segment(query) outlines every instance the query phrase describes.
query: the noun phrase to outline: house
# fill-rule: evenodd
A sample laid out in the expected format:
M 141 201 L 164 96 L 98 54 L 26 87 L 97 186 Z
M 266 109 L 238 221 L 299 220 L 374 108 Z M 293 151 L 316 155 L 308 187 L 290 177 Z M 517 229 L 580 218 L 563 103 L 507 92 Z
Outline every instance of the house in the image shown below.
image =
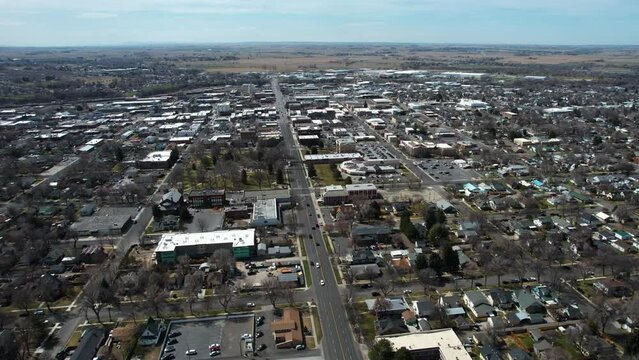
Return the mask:
M 182 208 L 186 207 L 182 194 L 176 189 L 172 188 L 162 196 L 162 198 L 158 205 L 163 215 L 171 214 L 172 215 L 179 215 Z
M 501 360 L 502 358 L 500 353 L 497 349 L 492 346 L 488 345 L 485 345 L 480 347 L 480 351 L 479 358 L 483 360 Z
M 388 226 L 378 225 L 358 224 L 354 224 L 351 229 L 351 238 L 355 245 L 360 246 L 369 246 L 373 244 L 380 243 L 388 242 L 390 238 L 391 230 Z
M 508 360 L 533 360 L 533 357 L 527 352 L 520 348 L 516 347 L 515 348 L 509 349 L 506 353 L 505 358 Z
M 395 298 L 391 299 L 379 297 L 374 299 L 366 299 L 365 301 L 367 308 L 369 312 L 375 312 L 378 317 L 383 316 L 395 315 L 399 316 L 405 311 L 410 309 L 404 298 Z M 382 302 L 383 306 L 378 305 Z
M 629 297 L 633 295 L 633 291 L 625 282 L 615 279 L 610 279 L 606 278 L 598 281 L 592 285 L 606 295 L 612 297 Z
M 94 203 L 90 203 L 83 205 L 81 209 L 80 210 L 80 216 L 84 216 L 84 217 L 93 215 L 95 212 L 97 208 L 96 204 Z
M 576 304 L 571 304 L 562 310 L 562 318 L 568 320 L 578 320 L 583 318 L 583 314 L 580 309 Z
M 391 265 L 395 270 L 398 274 L 402 275 L 407 274 L 411 272 L 411 264 L 408 258 L 409 257 L 404 256 L 403 257 L 395 259 L 391 259 Z
M 404 321 L 401 317 L 387 316 L 383 316 L 375 321 L 375 327 L 377 335 L 388 335 L 399 334 L 408 332 L 408 328 Z
M 353 274 L 354 278 L 358 280 L 371 280 L 376 278 L 382 275 L 381 269 L 378 265 L 374 263 L 375 264 L 369 264 L 353 265 L 349 268 Z
M 354 249 L 349 256 L 351 265 L 370 264 L 375 264 L 378 260 L 378 259 L 371 250 L 367 248 L 361 249 Z
M 147 321 L 143 330 L 138 340 L 138 344 L 142 346 L 152 346 L 157 345 L 161 337 L 162 332 L 166 331 L 166 325 L 164 320 L 159 319 L 157 320 L 150 317 Z
M 525 312 L 529 314 L 545 314 L 546 310 L 543 304 L 529 291 L 525 289 L 519 289 L 514 292 L 514 298 L 517 303 L 517 307 L 520 311 Z
M 463 303 L 463 302 L 462 298 L 458 295 L 457 295 L 451 294 L 453 295 L 448 295 L 442 296 L 439 298 L 438 303 L 440 306 L 447 308 L 454 308 L 461 307 Z
M 606 360 L 611 359 L 619 359 L 615 347 L 607 342 L 603 339 L 597 336 L 591 335 L 585 335 L 582 340 L 578 345 L 579 350 L 589 359 Z
M 83 248 L 80 257 L 80 261 L 87 264 L 97 264 L 101 263 L 105 260 L 107 256 L 102 245 L 94 244 L 95 245 L 90 245 Z
M 304 343 L 303 327 L 301 313 L 298 309 L 290 307 L 283 309 L 283 314 L 281 319 L 275 320 L 271 323 L 271 326 L 277 349 L 285 348 L 293 348 L 296 346 Z
M 497 330 L 502 329 L 509 327 L 510 324 L 506 316 L 500 315 L 496 316 L 490 317 L 487 320 L 487 324 L 492 328 Z
M 103 342 L 105 338 L 106 334 L 106 330 L 96 327 L 90 327 L 81 334 L 80 342 L 75 350 L 71 356 L 71 360 L 80 360 L 93 359 Z
M 515 304 L 513 298 L 513 292 L 509 290 L 495 289 L 490 292 L 489 297 L 491 298 L 493 305 L 500 309 L 505 310 L 509 310 L 514 308 Z
M 541 285 L 532 288 L 531 291 L 544 305 L 548 306 L 557 305 L 559 300 L 555 297 L 547 286 Z
M 436 207 L 444 212 L 444 213 L 449 214 L 453 214 L 457 212 L 456 208 L 449 202 L 443 199 L 439 200 L 435 203 Z
M 495 310 L 490 299 L 483 292 L 476 290 L 472 290 L 464 292 L 463 299 L 464 303 L 470 310 L 473 315 L 477 318 L 485 318 L 490 316 L 494 314 Z
M 553 348 L 553 346 L 550 342 L 545 339 L 542 340 L 533 344 L 533 349 L 536 356 L 540 358 L 544 355 L 543 354 Z
M 421 300 L 419 301 L 413 301 L 412 304 L 412 308 L 416 315 L 421 318 L 424 317 L 428 318 L 429 317 L 433 316 L 436 312 L 437 311 L 435 305 L 431 302 L 427 300 Z

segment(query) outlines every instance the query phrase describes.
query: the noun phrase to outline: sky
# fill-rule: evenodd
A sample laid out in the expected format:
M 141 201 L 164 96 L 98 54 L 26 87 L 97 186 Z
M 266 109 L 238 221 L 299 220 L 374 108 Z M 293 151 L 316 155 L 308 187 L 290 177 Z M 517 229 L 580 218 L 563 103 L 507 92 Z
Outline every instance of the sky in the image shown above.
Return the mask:
M 249 42 L 388 42 L 417 43 L 504 44 L 571 45 L 639 45 L 639 0 L 0 0 L 0 46 L 92 46 L 154 44 L 203 44 Z

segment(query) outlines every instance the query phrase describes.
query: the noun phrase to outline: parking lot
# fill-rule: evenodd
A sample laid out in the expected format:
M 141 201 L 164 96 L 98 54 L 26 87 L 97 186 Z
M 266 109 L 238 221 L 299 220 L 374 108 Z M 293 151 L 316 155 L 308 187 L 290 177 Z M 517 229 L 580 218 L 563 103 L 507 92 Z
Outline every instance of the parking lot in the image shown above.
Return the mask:
M 192 320 L 172 321 L 166 334 L 179 331 L 179 335 L 173 337 L 169 336 L 166 337 L 163 348 L 163 356 L 166 354 L 174 354 L 176 359 L 187 359 L 191 360 L 204 359 L 210 359 L 209 352 L 209 345 L 214 344 L 219 344 L 221 349 L 221 354 L 215 358 L 236 358 L 244 356 L 245 341 L 241 339 L 242 335 L 247 333 L 253 335 L 255 319 L 253 314 L 244 314 L 231 316 L 227 318 L 223 317 Z M 197 352 L 193 355 L 185 355 L 187 351 L 192 349 Z M 175 350 L 168 352 L 166 351 L 167 346 L 173 346 Z
M 186 232 L 193 233 L 211 231 L 217 230 L 222 228 L 224 221 L 224 215 L 223 211 L 219 211 L 211 209 L 189 209 L 189 211 L 193 217 L 191 221 L 185 224 Z
M 419 161 L 415 164 L 422 169 L 425 173 L 435 180 L 444 182 L 449 181 L 470 181 L 474 178 L 480 178 L 480 175 L 473 170 L 469 169 L 463 169 L 455 164 L 452 163 L 452 160 L 430 159 Z

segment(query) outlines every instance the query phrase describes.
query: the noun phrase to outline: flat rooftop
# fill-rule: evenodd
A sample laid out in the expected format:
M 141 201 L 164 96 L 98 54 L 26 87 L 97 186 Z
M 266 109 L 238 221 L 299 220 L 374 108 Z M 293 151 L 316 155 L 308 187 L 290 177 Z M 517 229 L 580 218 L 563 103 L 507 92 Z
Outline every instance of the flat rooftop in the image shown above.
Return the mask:
M 397 350 L 404 347 L 411 351 L 415 351 L 433 349 L 439 349 L 440 355 L 440 359 L 445 360 L 471 360 L 472 358 L 465 349 L 460 340 L 452 329 L 448 328 L 416 333 L 411 333 L 387 336 L 377 337 L 376 340 L 385 339 L 391 342 L 393 349 Z
M 164 162 L 169 160 L 171 152 L 171 150 L 166 150 L 164 151 L 155 151 L 148 154 L 142 161 L 149 162 Z
M 174 252 L 176 247 L 216 244 L 221 244 L 232 243 L 233 247 L 255 246 L 255 229 L 233 229 L 231 230 L 222 230 L 209 232 L 195 233 L 173 233 L 163 234 L 156 248 L 155 252 Z

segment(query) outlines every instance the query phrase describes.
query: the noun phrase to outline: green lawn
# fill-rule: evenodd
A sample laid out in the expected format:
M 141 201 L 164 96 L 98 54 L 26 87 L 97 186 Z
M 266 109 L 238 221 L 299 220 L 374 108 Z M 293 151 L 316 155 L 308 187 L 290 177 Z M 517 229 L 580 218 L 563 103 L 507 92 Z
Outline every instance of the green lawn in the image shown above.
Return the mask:
M 568 352 L 573 360 L 579 360 L 584 359 L 583 355 L 566 337 L 562 335 L 562 336 L 558 337 L 555 343 L 554 344 Z
M 312 277 L 310 272 L 310 268 L 309 264 L 307 260 L 303 260 L 303 269 L 306 283 L 307 287 L 310 287 L 312 284 Z
M 330 255 L 334 253 L 334 251 L 333 245 L 329 238 L 327 234 L 323 234 L 324 241 L 327 249 Z
M 315 167 L 317 175 L 317 180 L 321 186 L 332 185 L 342 185 L 346 184 L 342 178 L 336 179 L 334 175 L 335 175 L 331 169 L 330 164 L 316 164 Z
M 317 307 L 312 307 L 311 310 L 312 315 L 315 327 L 317 341 L 320 342 L 323 336 L 322 329 L 318 313 Z
M 358 324 L 361 330 L 362 335 L 365 341 L 365 342 L 369 343 L 373 341 L 376 335 L 375 324 L 375 316 L 372 314 L 370 314 L 364 302 L 356 302 L 354 305 L 359 317 L 359 321 Z
M 335 274 L 336 281 L 338 284 L 342 284 L 342 279 L 340 271 L 338 266 L 334 260 L 335 259 L 331 259 L 331 263 L 333 270 Z

